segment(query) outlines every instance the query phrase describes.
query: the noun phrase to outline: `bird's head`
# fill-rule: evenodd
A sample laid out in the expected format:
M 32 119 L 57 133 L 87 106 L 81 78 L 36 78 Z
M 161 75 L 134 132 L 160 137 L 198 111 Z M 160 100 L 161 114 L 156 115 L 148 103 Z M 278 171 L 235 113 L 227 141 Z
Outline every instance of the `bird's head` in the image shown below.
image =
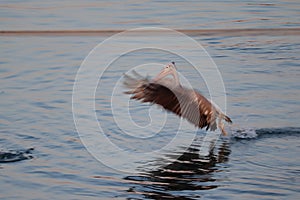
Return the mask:
M 154 79 L 154 81 L 158 81 L 169 75 L 172 75 L 174 77 L 176 76 L 177 70 L 176 72 L 175 62 L 170 62 L 172 63 L 168 63 L 161 71 Z

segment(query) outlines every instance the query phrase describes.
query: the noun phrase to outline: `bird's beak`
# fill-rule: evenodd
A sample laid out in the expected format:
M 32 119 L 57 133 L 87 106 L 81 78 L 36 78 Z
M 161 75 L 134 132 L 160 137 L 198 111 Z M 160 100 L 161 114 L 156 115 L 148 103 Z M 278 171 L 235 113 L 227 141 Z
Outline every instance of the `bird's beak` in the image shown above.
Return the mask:
M 161 70 L 161 72 L 153 79 L 154 81 L 155 82 L 160 80 L 166 76 L 170 74 L 169 70 L 168 70 L 164 68 L 165 69 Z

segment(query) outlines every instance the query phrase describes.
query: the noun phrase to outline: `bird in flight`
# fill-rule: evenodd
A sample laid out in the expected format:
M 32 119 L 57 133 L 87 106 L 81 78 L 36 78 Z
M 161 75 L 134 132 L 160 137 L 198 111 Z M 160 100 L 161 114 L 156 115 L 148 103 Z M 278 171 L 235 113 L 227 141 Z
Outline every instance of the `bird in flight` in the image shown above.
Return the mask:
M 166 110 L 172 112 L 181 117 L 186 119 L 197 127 L 199 128 L 214 131 L 218 128 L 220 129 L 223 135 L 227 135 L 224 126 L 223 120 L 229 123 L 232 123 L 231 119 L 227 116 L 218 108 L 201 94 L 195 90 L 183 87 L 180 82 L 178 74 L 176 69 L 175 62 L 171 62 L 165 66 L 157 76 L 153 79 L 149 79 L 140 75 L 137 72 L 133 71 L 133 76 L 129 76 L 128 74 L 124 74 L 124 84 L 129 90 L 124 93 L 131 94 L 131 98 L 143 102 L 148 102 L 162 106 Z M 168 74 L 172 76 L 172 78 L 167 78 Z

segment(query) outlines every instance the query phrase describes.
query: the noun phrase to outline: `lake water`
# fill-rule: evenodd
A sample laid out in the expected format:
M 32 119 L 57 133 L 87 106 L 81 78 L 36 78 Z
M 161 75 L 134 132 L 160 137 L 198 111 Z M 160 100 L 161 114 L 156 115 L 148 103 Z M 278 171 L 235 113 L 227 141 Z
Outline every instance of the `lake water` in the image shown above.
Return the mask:
M 1 1 L 0 6 L 1 24 L 0 43 L 1 47 L 0 74 L 0 199 L 235 199 L 298 199 L 300 195 L 300 162 L 298 158 L 299 149 L 300 87 L 300 60 L 299 1 L 275 1 L 268 3 L 258 1 L 251 3 L 240 1 L 191 1 L 187 2 L 145 1 L 100 2 L 96 1 L 59 1 L 43 2 Z M 202 74 L 209 70 L 208 66 L 217 66 L 226 90 L 226 112 L 233 120 L 233 125 L 227 128 L 229 136 L 221 137 L 208 155 L 202 156 L 200 152 L 206 132 L 194 129 L 183 121 L 182 135 L 180 142 L 159 154 L 144 154 L 163 147 L 175 137 L 180 120 L 176 116 L 163 112 L 160 108 L 129 100 L 130 116 L 135 125 L 129 124 L 126 116 L 129 96 L 122 93 L 121 81 L 122 75 L 135 67 L 141 74 L 153 76 L 158 73 L 162 65 L 175 60 L 178 70 L 189 83 L 208 97 L 215 84 L 207 85 L 206 78 L 195 73 L 195 68 L 186 59 L 203 61 L 209 59 L 202 48 L 198 55 L 179 40 L 172 43 L 185 57 L 160 49 L 142 47 L 153 44 L 151 34 L 128 38 L 103 49 L 98 45 L 99 61 L 91 62 L 96 68 L 95 73 L 105 71 L 101 76 L 82 70 L 82 64 L 92 49 L 112 35 L 108 30 L 122 30 L 149 26 L 182 30 L 203 46 L 215 62 L 207 61 L 205 65 L 197 66 Z M 89 90 L 95 86 L 95 96 L 91 98 L 88 91 L 81 91 L 78 101 L 95 102 L 95 116 L 86 115 L 86 109 L 76 102 L 73 91 L 74 84 L 81 72 Z M 93 125 L 93 116 L 97 119 L 105 136 L 123 151 L 133 156 L 120 155 L 107 149 L 104 142 L 91 137 L 100 133 Z M 122 54 L 107 68 L 100 63 L 112 54 L 118 54 L 124 45 L 128 47 L 133 44 L 141 45 L 140 49 Z M 99 151 L 97 155 L 89 153 L 85 137 L 94 139 L 93 148 Z M 171 45 L 167 40 L 160 40 L 163 45 Z M 40 30 L 57 30 L 58 32 L 47 33 Z M 239 32 L 227 31 L 239 28 Z M 98 155 L 106 161 L 97 160 Z M 17 31 L 8 34 L 2 31 Z M 94 79 L 100 82 L 88 83 Z M 77 133 L 84 126 L 84 132 Z M 41 31 L 36 33 L 27 30 Z

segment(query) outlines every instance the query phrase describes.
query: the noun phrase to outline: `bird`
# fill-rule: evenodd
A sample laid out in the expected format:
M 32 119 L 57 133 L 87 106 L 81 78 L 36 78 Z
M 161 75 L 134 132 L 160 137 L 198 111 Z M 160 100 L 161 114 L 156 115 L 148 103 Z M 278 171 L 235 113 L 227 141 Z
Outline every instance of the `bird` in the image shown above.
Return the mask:
M 194 89 L 187 88 L 181 85 L 176 67 L 174 62 L 166 64 L 159 74 L 152 79 L 143 76 L 133 70 L 132 71 L 133 76 L 124 73 L 124 85 L 128 90 L 123 93 L 131 95 L 130 99 L 138 100 L 143 103 L 149 102 L 148 103 L 160 105 L 166 110 L 175 114 L 185 119 L 200 129 L 206 128 L 206 130 L 214 131 L 219 128 L 219 129 L 225 137 L 227 133 L 224 128 L 224 120 L 231 124 L 232 120 L 220 110 L 217 106 L 202 95 L 201 93 Z M 171 78 L 167 77 L 171 74 Z

